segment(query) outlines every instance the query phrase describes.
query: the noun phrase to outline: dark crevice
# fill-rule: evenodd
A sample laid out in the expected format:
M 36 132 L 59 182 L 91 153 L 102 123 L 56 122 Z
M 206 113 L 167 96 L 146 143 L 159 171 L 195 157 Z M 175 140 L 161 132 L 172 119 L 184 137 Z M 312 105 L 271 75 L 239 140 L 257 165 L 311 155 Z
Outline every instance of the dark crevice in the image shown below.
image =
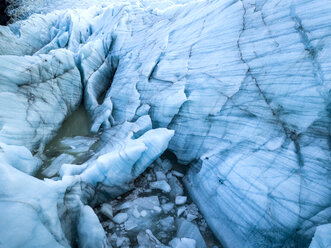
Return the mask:
M 164 80 L 155 78 L 155 75 L 157 71 L 158 67 L 158 66 L 160 62 L 163 58 L 165 54 L 164 52 L 161 52 L 160 56 L 158 58 L 155 63 L 155 64 L 152 69 L 148 77 L 148 81 L 151 81 L 153 79 L 157 79 L 155 80 L 170 82 L 172 84 L 174 83 L 171 81 Z
M 168 159 L 171 163 L 173 165 L 173 169 L 180 172 L 181 173 L 185 175 L 187 172 L 189 168 L 189 166 L 182 164 L 178 162 L 178 158 L 177 157 L 171 150 L 167 149 L 160 157 L 164 160 L 164 159 Z
M 148 81 L 150 81 L 152 78 L 152 76 L 153 78 L 156 71 L 156 69 L 160 61 L 160 59 L 158 59 L 156 63 L 152 69 L 148 77 Z
M 6 10 L 8 6 L 8 4 L 6 0 L 1 0 L 0 3 L 0 25 L 7 25 L 7 24 L 10 19 L 11 18 L 7 15 Z
M 317 82 L 322 85 L 324 82 L 324 76 L 322 72 L 321 66 L 318 60 L 318 54 L 319 50 L 322 50 L 322 46 L 321 48 L 319 44 L 317 47 L 314 47 L 308 35 L 309 31 L 305 29 L 301 20 L 297 14 L 295 8 L 292 4 L 290 11 L 291 17 L 295 24 L 295 29 L 298 33 L 300 37 L 300 39 L 309 58 L 310 59 L 314 69 L 314 76 Z
M 111 74 L 108 87 L 106 87 L 102 93 L 98 96 L 97 101 L 100 106 L 103 103 L 107 93 L 111 87 L 115 75 L 118 67 L 119 59 L 115 57 L 112 57 L 111 60 Z

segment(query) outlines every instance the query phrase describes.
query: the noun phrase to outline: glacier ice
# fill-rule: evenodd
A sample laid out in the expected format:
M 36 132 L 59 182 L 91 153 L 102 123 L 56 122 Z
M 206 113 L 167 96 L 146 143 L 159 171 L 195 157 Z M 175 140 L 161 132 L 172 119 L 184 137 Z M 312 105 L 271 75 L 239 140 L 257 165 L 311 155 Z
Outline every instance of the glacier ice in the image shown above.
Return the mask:
M 104 230 L 99 221 L 92 208 L 88 206 L 84 206 L 81 214 L 78 226 L 78 231 L 79 247 L 87 247 L 85 248 L 94 247 L 107 247 L 107 239 Z
M 4 55 L 0 56 L 0 117 L 1 121 L 0 128 L 0 141 L 9 145 L 23 145 L 32 150 L 42 150 L 44 145 L 55 135 L 55 130 L 59 128 L 63 120 L 79 105 L 82 95 L 82 87 L 79 72 L 75 64 L 74 59 L 70 51 L 58 49 L 45 54 L 30 56 L 24 56 Z
M 325 224 L 317 227 L 312 241 L 309 247 L 309 248 L 313 248 L 328 247 L 331 245 L 331 225 L 329 224 Z
M 75 159 L 76 158 L 72 155 L 63 153 L 62 154 L 55 158 L 49 166 L 42 171 L 42 174 L 46 177 L 52 177 L 59 173 L 59 171 L 62 165 L 66 163 L 72 163 Z
M 185 203 L 187 199 L 187 197 L 185 196 L 176 196 L 176 200 L 175 201 L 176 205 L 181 205 Z
M 113 216 L 113 210 L 111 205 L 107 203 L 103 203 L 105 204 L 102 204 L 101 209 L 100 208 L 101 213 L 108 217 L 108 218 L 112 218 Z
M 1 246 L 8 247 L 69 247 L 68 243 L 62 230 L 59 218 L 57 206 L 59 199 L 63 195 L 66 188 L 64 183 L 58 184 L 42 181 L 28 175 L 16 169 L 0 159 L 0 181 L 1 185 L 0 190 L 1 199 L 0 203 L 1 207 L 0 216 L 1 221 L 0 226 L 1 230 L 0 234 Z
M 207 247 L 205 242 L 199 231 L 198 227 L 194 224 L 184 219 L 179 219 L 178 223 L 177 224 L 179 227 L 177 232 L 177 236 L 180 238 L 189 238 L 193 239 L 196 243 L 196 247 L 206 248 Z
M 177 248 L 194 248 L 196 247 L 196 243 L 194 239 L 185 238 L 185 237 L 183 238 L 176 238 L 172 240 L 170 244 L 172 246 L 170 247 Z
M 308 247 L 312 239 L 311 247 L 327 246 L 331 217 L 330 152 L 331 32 L 331 7 L 327 0 L 282 0 L 166 1 L 81 1 L 74 9 L 71 2 L 62 0 L 40 5 L 33 3 L 28 9 L 25 1 L 19 9 L 27 19 L 0 27 L 0 193 L 1 215 L 0 242 L 8 247 L 30 246 L 67 247 L 74 244 L 76 236 L 81 246 L 105 246 L 103 230 L 89 205 L 94 206 L 131 189 L 133 180 L 167 149 L 173 152 L 181 163 L 190 165 L 184 179 L 186 188 L 217 237 L 225 247 L 274 247 L 293 246 Z M 82 101 L 92 120 L 91 132 L 99 138 L 72 137 L 63 140 L 68 155 L 57 158 L 43 173 L 49 177 L 60 175 L 56 178 L 40 180 L 32 177 L 41 166 L 40 157 L 45 146 L 55 135 L 61 124 Z M 167 180 L 173 196 L 183 195 L 176 181 L 158 173 L 158 181 Z M 98 147 L 86 161 L 75 164 L 75 152 L 88 152 L 95 141 Z M 141 243 L 151 239 L 158 243 L 153 234 L 145 231 L 140 234 Z M 178 246 L 195 242 L 179 237 L 172 242 Z M 19 226 L 21 231 L 14 236 L 11 231 Z M 23 231 L 33 229 L 33 239 Z M 162 204 L 160 206 L 170 211 L 173 206 Z M 118 237 L 119 244 L 128 242 L 122 237 Z M 22 218 L 15 218 L 18 212 Z
M 30 175 L 35 175 L 38 170 L 42 164 L 42 161 L 37 157 L 32 155 L 30 151 L 25 147 L 23 146 L 7 145 L 3 143 L 0 143 L 0 161 L 2 161 L 7 164 L 14 167 L 19 170 Z
M 151 188 L 154 189 L 158 189 L 163 191 L 164 192 L 169 192 L 171 191 L 171 187 L 170 186 L 165 180 L 161 180 L 159 181 L 151 182 L 150 185 Z

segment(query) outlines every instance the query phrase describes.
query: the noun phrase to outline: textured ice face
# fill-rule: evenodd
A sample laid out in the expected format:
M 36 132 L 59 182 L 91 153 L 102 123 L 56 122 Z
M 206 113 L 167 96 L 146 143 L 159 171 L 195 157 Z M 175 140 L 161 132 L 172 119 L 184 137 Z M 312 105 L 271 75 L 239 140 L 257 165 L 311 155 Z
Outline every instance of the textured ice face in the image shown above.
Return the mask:
M 330 22 L 331 6 L 325 1 L 227 1 L 195 1 L 185 4 L 165 1 L 128 3 L 111 2 L 102 7 L 95 6 L 87 10 L 61 10 L 44 16 L 34 15 L 27 20 L 1 28 L 0 65 L 0 102 L 0 141 L 8 145 L 23 145 L 31 149 L 46 143 L 68 113 L 81 99 L 81 90 L 83 86 L 85 106 L 92 118 L 92 132 L 103 130 L 100 148 L 92 158 L 81 166 L 65 164 L 59 169 L 62 180 L 69 180 L 77 198 L 81 197 L 80 187 L 97 186 L 98 200 L 121 191 L 159 155 L 169 146 L 182 163 L 191 165 L 185 180 L 187 188 L 217 236 L 226 247 L 287 246 L 308 246 L 317 226 L 330 222 L 331 191 L 330 184 L 330 114 L 330 94 L 331 66 L 329 56 L 331 48 Z M 82 211 L 85 221 L 93 224 L 95 219 L 79 200 L 67 204 L 78 209 L 67 216 L 73 219 Z M 43 82 L 40 87 L 23 86 L 33 75 L 33 83 Z M 43 103 L 42 97 L 45 92 L 50 100 L 50 104 Z M 322 228 L 316 234 L 316 240 L 325 233 Z M 104 235 L 99 233 L 95 235 L 101 243 Z
M 310 248 L 328 247 L 329 246 L 331 242 L 331 238 L 330 234 L 331 226 L 330 224 L 326 224 L 318 227 L 317 227 L 315 232 L 314 237 L 309 247 Z
M 30 15 L 38 13 L 45 14 L 51 12 L 55 10 L 76 9 L 86 9 L 95 6 L 99 7 L 108 5 L 113 2 L 120 5 L 124 5 L 137 4 L 136 0 L 119 0 L 115 1 L 107 0 L 6 0 L 7 4 L 4 10 L 7 15 L 12 19 L 8 20 L 11 22 L 28 18 Z M 174 1 L 170 0 L 169 1 L 159 0 L 140 0 L 138 4 L 144 6 L 144 8 L 157 8 L 161 10 L 165 9 L 176 4 L 183 4 L 188 2 L 191 0 L 178 0 Z
M 249 247 L 262 245 L 275 246 L 289 245 L 295 242 L 300 246 L 307 246 L 317 225 L 329 221 L 330 193 L 330 157 L 328 141 L 330 120 L 328 114 L 330 82 L 330 62 L 326 55 L 330 49 L 327 27 L 330 23 L 328 16 L 330 9 L 320 2 L 269 2 L 252 5 L 246 1 L 232 2 L 228 1 L 208 2 L 203 1 L 169 9 L 160 15 L 155 12 L 141 14 L 141 18 L 130 16 L 125 8 L 113 13 L 119 20 L 113 29 L 107 24 L 106 15 L 100 18 L 103 25 L 91 38 L 112 29 L 111 57 L 115 59 L 116 72 L 103 102 L 110 107 L 112 115 L 103 119 L 105 126 L 132 120 L 143 108 L 152 117 L 153 127 L 168 127 L 177 131 L 170 143 L 170 148 L 184 164 L 197 159 L 186 178 L 187 187 L 205 215 L 209 223 L 225 246 Z M 314 9 L 309 16 L 305 9 Z M 136 14 L 141 12 L 133 7 Z
M 14 168 L 0 157 L 0 197 L 0 216 L 1 220 L 0 225 L 1 230 L 0 234 L 1 245 L 7 247 L 69 247 L 67 240 L 62 230 L 59 218 L 57 205 L 63 197 L 67 185 L 63 182 L 58 183 L 42 181 L 21 172 Z M 18 163 L 18 160 L 25 161 L 18 157 L 15 162 Z M 21 230 L 16 232 L 13 230 Z
M 79 73 L 71 53 L 66 50 L 55 50 L 47 54 L 31 56 L 24 56 L 4 55 L 0 56 L 0 117 L 1 121 L 0 128 L 0 141 L 10 145 L 23 145 L 31 150 L 41 148 L 54 135 L 54 131 L 58 128 L 66 116 L 79 105 L 82 95 L 82 87 Z

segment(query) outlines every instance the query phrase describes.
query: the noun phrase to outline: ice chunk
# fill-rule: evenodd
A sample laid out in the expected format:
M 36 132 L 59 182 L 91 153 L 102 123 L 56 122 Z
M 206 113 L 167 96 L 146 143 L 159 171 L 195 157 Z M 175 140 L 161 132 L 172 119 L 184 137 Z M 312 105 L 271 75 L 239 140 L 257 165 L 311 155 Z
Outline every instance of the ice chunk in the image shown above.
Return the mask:
M 185 212 L 186 208 L 185 206 L 182 206 L 178 208 L 177 211 L 177 217 L 179 217 Z
M 59 171 L 62 165 L 66 163 L 72 163 L 75 159 L 75 157 L 69 154 L 67 154 L 63 153 L 54 159 L 50 165 L 42 171 L 42 174 L 47 177 L 51 177 L 57 174 Z
M 165 218 L 160 220 L 159 222 L 161 226 L 162 227 L 167 231 L 169 231 L 174 228 L 174 218 L 170 216 L 169 216 Z
M 19 170 L 28 174 L 33 175 L 35 174 L 42 164 L 42 161 L 36 157 L 35 158 L 27 148 L 23 146 L 7 145 L 3 143 L 0 142 L 0 161 L 2 160 L 7 163 Z
M 172 176 L 172 174 L 168 174 L 169 178 L 169 180 L 168 180 L 170 187 L 171 185 L 171 190 L 170 194 L 173 198 L 174 197 L 178 196 L 183 195 L 184 192 L 183 187 L 182 185 L 176 177 Z
M 158 213 L 160 213 L 162 210 L 163 209 L 158 206 L 154 206 L 153 209 L 154 210 Z
M 178 219 L 177 222 L 178 229 L 177 230 L 177 237 L 181 238 L 184 237 L 192 239 L 196 241 L 196 246 L 199 247 L 203 248 L 207 248 L 206 244 L 197 226 L 194 224 L 184 219 Z
M 175 170 L 173 170 L 172 173 L 174 176 L 179 177 L 184 177 L 184 174 L 181 173 Z
M 157 180 L 157 181 L 166 180 L 167 179 L 165 174 L 161 171 L 157 171 L 155 172 Z
M 139 233 L 137 236 L 137 238 L 139 246 L 149 248 L 159 247 L 161 248 L 162 246 L 161 242 L 157 239 L 149 229 L 147 229 L 147 230 L 139 232 Z
M 107 239 L 104 230 L 101 225 L 99 221 L 92 208 L 88 206 L 84 206 L 81 211 L 78 227 L 79 247 L 85 247 L 83 248 L 94 247 L 107 247 Z
M 170 186 L 165 180 L 161 180 L 161 181 L 152 182 L 150 183 L 150 187 L 153 189 L 159 189 L 163 191 L 164 192 L 169 192 L 171 191 L 171 187 Z
M 317 227 L 313 238 L 309 248 L 322 248 L 331 247 L 331 224 L 324 224 L 326 225 L 321 225 Z
M 174 204 L 170 202 L 168 203 L 162 204 L 162 206 L 161 206 L 164 212 L 167 213 L 173 209 L 174 208 Z
M 61 144 L 62 144 L 70 148 L 70 149 L 66 151 L 69 153 L 83 153 L 87 152 L 90 148 L 97 140 L 96 138 L 87 137 L 79 136 L 75 136 L 77 137 L 70 138 L 66 138 L 62 140 L 61 139 Z
M 167 159 L 165 159 L 163 160 L 161 165 L 164 171 L 166 172 L 172 169 L 172 163 Z
M 133 210 L 133 215 L 135 218 L 139 218 L 140 217 L 140 213 L 137 208 L 136 206 Z
M 115 225 L 111 220 L 108 225 L 108 229 L 110 230 L 114 228 L 115 226 Z
M 130 243 L 130 241 L 128 237 L 119 236 L 121 237 L 117 237 L 116 244 L 117 247 L 129 247 Z
M 197 218 L 199 217 L 196 215 L 194 215 L 190 213 L 189 212 L 186 216 L 186 219 L 190 222 L 196 219 Z
M 131 208 L 132 207 L 134 203 L 131 201 L 127 201 L 125 202 L 118 207 L 117 206 L 117 210 L 121 210 Z
M 105 203 L 103 205 L 102 203 L 101 210 L 100 208 L 101 213 L 108 217 L 110 219 L 114 218 L 113 217 L 113 209 L 111 205 L 112 204 Z
M 176 197 L 175 201 L 176 205 L 182 205 L 186 203 L 187 199 L 187 197 L 185 196 L 176 196 Z
M 174 238 L 174 239 L 170 241 L 169 245 L 173 248 L 196 248 L 196 241 L 192 239 L 183 237 L 184 238 Z
M 118 224 L 124 223 L 128 218 L 128 214 L 126 213 L 118 213 L 117 215 L 113 217 L 113 221 Z
M 133 202 L 136 206 L 140 207 L 140 208 L 153 210 L 155 206 L 156 207 L 159 207 L 160 205 L 159 199 L 158 196 L 151 196 L 147 197 L 143 197 L 135 199 Z
M 125 222 L 125 230 L 128 231 L 129 231 L 137 227 L 139 225 L 137 224 L 133 221 L 129 219 L 129 220 Z

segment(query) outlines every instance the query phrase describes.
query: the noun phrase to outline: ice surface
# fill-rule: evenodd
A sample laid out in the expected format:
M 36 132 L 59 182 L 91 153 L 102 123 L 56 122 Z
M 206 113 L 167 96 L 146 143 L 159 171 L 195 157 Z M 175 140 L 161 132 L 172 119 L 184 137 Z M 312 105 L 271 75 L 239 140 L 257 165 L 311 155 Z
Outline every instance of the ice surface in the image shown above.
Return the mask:
M 52 184 L 38 180 L 12 167 L 0 158 L 0 192 L 1 198 L 0 205 L 1 209 L 0 214 L 0 242 L 7 247 L 69 247 L 68 243 L 62 229 L 58 214 L 57 205 L 66 188 L 63 184 Z
M 163 191 L 164 192 L 169 192 L 171 191 L 171 187 L 170 186 L 165 180 L 161 180 L 161 181 L 152 182 L 150 183 L 150 187 L 153 189 L 159 189 Z
M 80 221 L 79 219 L 78 229 L 79 247 L 89 248 L 92 247 L 107 247 L 107 239 L 105 235 L 104 229 L 102 227 L 99 221 L 92 208 L 88 206 L 84 206 L 81 212 Z
M 137 239 L 138 241 L 139 247 L 153 248 L 156 247 L 161 248 L 165 248 L 167 247 L 161 244 L 161 243 L 153 234 L 148 228 L 147 230 L 143 231 L 142 231 L 137 235 Z
M 194 224 L 184 219 L 179 219 L 177 222 L 178 228 L 177 232 L 177 236 L 180 238 L 184 238 L 183 237 L 192 239 L 196 241 L 196 246 L 198 247 L 205 248 L 207 247 L 205 242 L 199 231 L 198 227 Z
M 8 164 L 25 173 L 32 175 L 34 175 L 42 164 L 41 160 L 35 156 L 33 156 L 29 150 L 27 148 L 23 146 L 7 145 L 5 144 L 0 142 L 0 161 L 2 161 Z
M 118 224 L 120 224 L 124 222 L 128 219 L 128 214 L 126 213 L 121 213 L 117 214 L 115 217 L 114 215 L 113 221 Z
M 185 203 L 187 199 L 187 197 L 185 196 L 176 196 L 175 202 L 177 205 L 181 205 Z
M 59 128 L 64 118 L 74 110 L 78 106 L 82 96 L 82 87 L 79 73 L 71 53 L 66 50 L 58 49 L 46 55 L 26 56 L 23 57 L 6 55 L 0 56 L 0 117 L 1 121 L 0 128 L 0 141 L 9 145 L 23 145 L 30 149 L 42 149 L 46 142 L 50 140 L 54 135 L 54 131 Z
M 187 238 L 183 237 L 185 238 L 176 238 L 171 241 L 170 244 L 172 248 L 194 248 L 198 247 L 196 245 L 196 241 L 192 239 Z
M 88 137 L 84 137 L 76 136 L 72 138 L 66 138 L 62 140 L 61 139 L 61 144 L 65 146 L 71 148 L 66 151 L 69 153 L 86 153 L 90 148 L 97 140 L 93 138 Z
M 47 168 L 42 171 L 42 174 L 47 177 L 51 177 L 57 174 L 59 171 L 62 165 L 66 163 L 72 163 L 75 159 L 75 157 L 69 154 L 62 153 L 62 154 L 55 158 L 52 162 Z
M 331 6 L 327 0 L 213 1 L 149 1 L 110 1 L 102 6 L 93 1 L 81 1 L 82 10 L 73 10 L 68 1 L 53 1 L 40 5 L 38 1 L 25 10 L 25 18 L 34 12 L 52 12 L 46 15 L 32 15 L 26 20 L 16 22 L 0 29 L 0 139 L 4 151 L 0 151 L 1 179 L 1 212 L 6 224 L 13 220 L 10 227 L 0 227 L 1 242 L 7 245 L 56 246 L 72 244 L 80 214 L 86 212 L 86 222 L 95 222 L 84 205 L 95 196 L 94 203 L 117 196 L 131 188 L 130 183 L 168 148 L 175 153 L 181 163 L 189 164 L 190 169 L 185 178 L 186 187 L 224 247 L 289 246 L 307 247 L 316 232 L 312 247 L 324 236 L 323 225 L 330 222 L 331 191 L 330 180 L 330 95 L 331 65 L 329 55 L 331 51 L 330 24 Z M 83 93 L 85 106 L 92 119 L 91 132 L 101 133 L 97 151 L 88 161 L 78 165 L 65 164 L 60 168 L 58 182 L 40 181 L 17 170 L 33 174 L 39 166 L 35 156 L 55 134 L 63 121 L 80 103 Z M 10 236 L 9 230 L 22 225 L 19 235 Z M 139 215 L 151 216 L 151 210 L 139 209 Z M 24 234 L 35 229 L 34 241 Z M 15 219 L 14 209 L 25 217 Z M 169 180 L 170 187 L 175 190 L 176 183 Z M 27 1 L 17 10 L 24 12 Z M 17 146 L 17 150 L 12 150 L 9 146 Z M 22 193 L 22 200 L 16 197 Z
M 168 212 L 173 209 L 174 205 L 173 203 L 166 203 L 162 205 L 162 208 L 165 213 L 169 213 Z
M 101 210 L 102 214 L 103 214 L 109 218 L 112 218 L 113 216 L 113 210 L 111 205 L 106 203 L 105 203 L 103 204 L 102 205 Z
M 330 247 L 331 245 L 331 224 L 324 224 L 326 225 L 321 225 L 317 227 L 312 241 L 309 247 L 310 248 L 319 248 Z

